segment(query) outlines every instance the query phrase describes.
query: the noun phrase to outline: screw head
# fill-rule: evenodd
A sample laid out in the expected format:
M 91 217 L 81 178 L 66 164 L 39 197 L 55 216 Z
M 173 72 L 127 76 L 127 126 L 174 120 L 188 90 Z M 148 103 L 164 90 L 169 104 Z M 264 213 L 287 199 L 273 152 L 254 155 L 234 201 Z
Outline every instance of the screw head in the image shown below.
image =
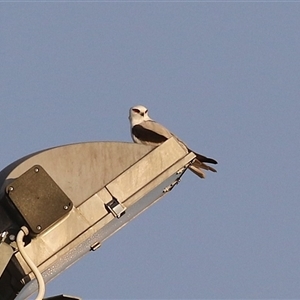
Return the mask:
M 39 225 L 35 227 L 37 228 L 36 229 L 40 231 L 42 228 L 42 227 L 43 226 Z
M 63 210 L 68 210 L 69 208 L 68 204 L 67 206 L 66 204 L 63 208 L 65 209 Z
M 11 187 L 10 185 L 9 190 L 11 193 L 14 189 L 14 187 L 12 186 Z
M 38 173 L 39 172 L 39 168 L 37 167 L 34 169 L 35 173 Z

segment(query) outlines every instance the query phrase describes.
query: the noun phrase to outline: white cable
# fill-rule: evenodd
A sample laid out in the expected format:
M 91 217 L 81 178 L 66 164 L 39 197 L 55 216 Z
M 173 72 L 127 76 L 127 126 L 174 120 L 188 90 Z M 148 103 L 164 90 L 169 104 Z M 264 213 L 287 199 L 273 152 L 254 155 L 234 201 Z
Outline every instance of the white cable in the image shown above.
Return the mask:
M 31 269 L 35 276 L 38 284 L 38 294 L 35 300 L 42 300 L 45 294 L 45 283 L 40 271 L 39 271 L 37 267 L 30 258 L 27 254 L 25 250 L 23 240 L 24 236 L 29 234 L 29 231 L 27 227 L 23 226 L 22 226 L 20 231 L 18 232 L 16 240 L 17 245 L 20 253 L 25 261 Z

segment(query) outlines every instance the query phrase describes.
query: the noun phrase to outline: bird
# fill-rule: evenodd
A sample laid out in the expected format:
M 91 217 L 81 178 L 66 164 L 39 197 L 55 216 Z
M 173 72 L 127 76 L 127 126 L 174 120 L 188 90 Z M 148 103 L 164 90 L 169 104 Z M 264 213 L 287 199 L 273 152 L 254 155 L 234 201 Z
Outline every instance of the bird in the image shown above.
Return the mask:
M 218 171 L 205 163 L 215 164 L 219 163 L 215 159 L 207 157 L 196 152 L 192 150 L 182 141 L 174 134 L 165 127 L 159 123 L 150 118 L 148 110 L 145 106 L 141 105 L 137 105 L 130 108 L 129 113 L 129 118 L 131 130 L 131 135 L 133 142 L 140 144 L 158 146 L 164 142 L 169 138 L 174 137 L 180 145 L 188 151 L 188 153 L 192 152 L 196 155 L 195 159 L 189 167 L 191 171 L 201 178 L 205 178 L 205 174 L 203 170 L 208 170 L 214 172 Z

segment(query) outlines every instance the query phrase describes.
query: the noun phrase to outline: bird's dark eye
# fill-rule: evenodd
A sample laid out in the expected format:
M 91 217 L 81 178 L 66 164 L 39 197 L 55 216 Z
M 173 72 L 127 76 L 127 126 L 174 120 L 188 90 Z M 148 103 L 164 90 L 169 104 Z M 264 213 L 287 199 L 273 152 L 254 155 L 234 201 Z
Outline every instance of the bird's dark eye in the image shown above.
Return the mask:
M 140 110 L 135 108 L 131 109 L 136 113 L 140 113 Z
M 146 115 L 148 112 L 148 108 L 145 112 Z

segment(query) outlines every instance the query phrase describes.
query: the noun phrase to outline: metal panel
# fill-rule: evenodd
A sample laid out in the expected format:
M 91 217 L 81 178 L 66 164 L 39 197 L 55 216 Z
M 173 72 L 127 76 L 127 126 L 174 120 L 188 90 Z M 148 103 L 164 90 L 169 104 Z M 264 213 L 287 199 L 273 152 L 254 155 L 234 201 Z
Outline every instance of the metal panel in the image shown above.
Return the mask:
M 73 206 L 72 202 L 41 166 L 37 165 L 31 168 L 7 186 L 6 191 L 8 196 L 22 217 L 24 219 L 32 234 L 38 234 L 63 217 L 71 210 Z M 26 224 L 20 224 L 21 226 Z

